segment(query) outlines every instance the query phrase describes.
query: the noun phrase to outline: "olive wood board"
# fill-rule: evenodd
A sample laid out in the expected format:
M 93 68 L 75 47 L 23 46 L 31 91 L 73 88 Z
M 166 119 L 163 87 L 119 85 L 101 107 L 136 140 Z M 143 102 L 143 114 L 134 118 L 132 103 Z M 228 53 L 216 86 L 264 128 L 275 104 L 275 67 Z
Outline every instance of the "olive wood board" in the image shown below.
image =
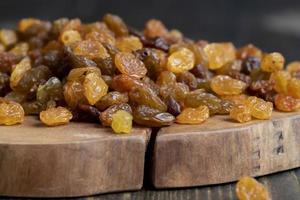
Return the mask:
M 248 175 L 256 177 L 298 167 L 300 166 L 300 112 L 292 113 L 285 113 L 273 112 L 271 120 L 257 120 L 242 124 L 233 122 L 228 116 L 215 116 L 209 119 L 201 125 L 174 125 L 160 129 L 157 134 L 152 157 L 152 172 L 151 176 L 153 185 L 157 188 L 167 188 L 196 186 L 225 183 L 238 180 L 241 176 Z
M 111 128 L 104 128 L 97 124 L 81 123 L 71 123 L 67 125 L 54 127 L 46 127 L 34 117 L 26 117 L 24 123 L 16 126 L 0 126 L 0 195 L 20 197 L 60 197 L 83 196 L 108 192 L 136 190 L 142 189 L 144 173 L 144 164 L 146 147 L 150 136 L 150 129 L 137 127 L 133 129 L 131 134 L 113 134 Z

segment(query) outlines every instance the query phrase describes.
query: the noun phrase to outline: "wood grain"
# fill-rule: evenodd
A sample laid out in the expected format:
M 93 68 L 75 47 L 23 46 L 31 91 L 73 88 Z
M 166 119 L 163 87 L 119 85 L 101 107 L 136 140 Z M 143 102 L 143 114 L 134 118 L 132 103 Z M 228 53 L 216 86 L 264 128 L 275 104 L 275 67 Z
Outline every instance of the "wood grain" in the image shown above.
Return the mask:
M 206 186 L 189 188 L 156 190 L 154 189 L 148 188 L 135 192 L 128 192 L 109 194 L 105 194 L 83 198 L 77 200 L 237 200 L 235 192 L 235 183 L 229 183 L 213 186 Z M 272 196 L 272 200 L 300 200 L 300 187 L 299 183 L 300 179 L 300 168 L 295 169 L 283 172 L 269 175 L 258 178 L 259 182 L 263 183 Z
M 162 128 L 157 135 L 153 153 L 152 180 L 155 187 L 159 188 L 182 187 L 224 183 L 234 181 L 244 175 L 259 176 L 289 169 L 299 167 L 300 165 L 300 113 L 282 113 L 274 112 L 272 119 L 264 121 L 257 120 L 244 124 L 234 123 L 226 116 L 216 116 L 210 119 L 203 124 L 199 125 L 174 125 L 170 127 Z
M 83 123 L 72 123 L 66 126 L 52 127 L 45 127 L 37 120 L 33 118 L 27 117 L 25 122 L 21 125 L 8 127 L 4 125 L 0 127 L 0 195 L 27 197 L 63 197 L 89 195 L 107 192 L 133 190 L 142 189 L 144 170 L 144 159 L 146 147 L 150 135 L 150 129 L 144 128 L 134 128 L 132 134 L 116 135 L 108 128 L 102 128 L 98 125 Z

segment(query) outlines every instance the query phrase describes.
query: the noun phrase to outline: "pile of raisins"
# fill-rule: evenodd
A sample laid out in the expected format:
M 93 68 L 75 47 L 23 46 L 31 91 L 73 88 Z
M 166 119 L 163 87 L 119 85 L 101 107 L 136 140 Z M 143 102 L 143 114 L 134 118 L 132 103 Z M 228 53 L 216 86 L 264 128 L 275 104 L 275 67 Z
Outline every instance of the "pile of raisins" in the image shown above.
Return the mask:
M 71 121 L 80 121 L 99 122 L 104 126 L 110 126 L 117 133 L 129 133 L 133 123 L 150 127 L 168 126 L 175 122 L 181 124 L 200 124 L 213 115 L 227 115 L 239 122 L 247 122 L 253 119 L 270 119 L 274 107 L 280 111 L 288 112 L 295 111 L 300 108 L 300 62 L 293 62 L 287 65 L 287 70 L 284 70 L 285 58 L 279 53 L 266 53 L 250 44 L 238 49 L 231 43 L 211 43 L 203 40 L 195 41 L 187 38 L 178 30 L 168 30 L 160 20 L 151 19 L 147 22 L 142 33 L 127 26 L 120 17 L 108 13 L 101 21 L 85 24 L 78 19 L 61 18 L 53 22 L 30 18 L 20 20 L 16 30 L 0 29 L 0 124 L 11 125 L 23 122 L 25 115 L 39 115 L 41 122 L 49 126 L 63 125 Z

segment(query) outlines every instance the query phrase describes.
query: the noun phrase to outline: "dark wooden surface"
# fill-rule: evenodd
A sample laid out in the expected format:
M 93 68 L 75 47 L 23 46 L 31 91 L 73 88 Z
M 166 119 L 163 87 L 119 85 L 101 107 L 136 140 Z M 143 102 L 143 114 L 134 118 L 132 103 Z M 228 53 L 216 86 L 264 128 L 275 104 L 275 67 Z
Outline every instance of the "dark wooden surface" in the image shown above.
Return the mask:
M 147 188 L 140 191 L 134 192 L 127 192 L 111 194 L 99 195 L 89 197 L 75 198 L 71 198 L 77 200 L 236 200 L 235 189 L 235 183 L 226 184 L 213 186 L 199 187 L 182 189 L 178 189 L 158 190 Z M 272 200 L 300 200 L 300 168 L 291 170 L 258 178 L 258 180 L 264 184 L 268 189 L 272 197 Z M 13 200 L 14 198 L 3 197 L 0 199 L 8 199 Z

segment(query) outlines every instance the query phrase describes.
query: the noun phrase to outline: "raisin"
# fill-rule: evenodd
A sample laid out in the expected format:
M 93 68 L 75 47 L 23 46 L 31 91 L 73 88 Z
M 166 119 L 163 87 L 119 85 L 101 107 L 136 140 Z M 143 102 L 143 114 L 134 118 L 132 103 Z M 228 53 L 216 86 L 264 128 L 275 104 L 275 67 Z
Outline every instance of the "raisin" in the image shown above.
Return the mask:
M 150 38 L 161 37 L 165 39 L 168 38 L 168 34 L 169 34 L 167 29 L 161 21 L 154 19 L 152 19 L 148 21 L 145 26 L 144 31 L 145 36 Z
M 230 117 L 235 120 L 241 123 L 243 123 L 251 121 L 251 110 L 249 106 L 244 104 L 239 104 L 235 106 L 230 110 Z
M 296 61 L 289 63 L 286 68 L 287 68 L 287 70 L 291 75 L 293 77 L 300 77 L 300 63 L 299 61 Z
M 167 66 L 168 70 L 174 73 L 181 73 L 185 71 L 187 71 L 193 68 L 195 63 L 195 57 L 193 52 L 186 48 L 183 48 L 173 53 L 168 57 Z
M 73 117 L 71 112 L 67 109 L 63 107 L 59 107 L 55 108 L 50 108 L 44 111 L 40 112 L 40 119 L 45 125 L 50 126 L 55 126 L 67 124 L 72 118 Z
M 118 70 L 123 74 L 124 74 L 138 78 L 144 77 L 146 75 L 147 71 L 147 70 L 143 62 L 136 58 L 133 54 L 129 53 L 117 53 L 115 57 L 115 64 Z
M 10 87 L 9 84 L 10 80 L 9 76 L 5 73 L 0 72 L 0 96 L 3 96 L 10 91 Z
M 116 69 L 113 59 L 110 57 L 103 59 L 97 59 L 94 61 L 98 64 L 97 65 L 101 71 L 101 72 L 103 75 L 107 75 L 111 76 L 115 74 Z
M 0 71 L 6 73 L 10 73 L 12 70 L 12 66 L 18 63 L 20 60 L 19 56 L 16 55 L 12 53 L 6 52 L 0 52 Z
M 84 95 L 84 88 L 82 84 L 78 81 L 68 81 L 63 87 L 63 92 L 66 103 L 72 108 L 74 108 L 80 103 L 87 103 L 87 101 Z
M 140 125 L 148 126 L 153 127 L 158 127 L 170 125 L 174 122 L 175 118 L 174 116 L 169 113 L 165 112 L 160 112 L 162 111 L 143 105 L 137 105 L 139 106 L 135 106 L 133 110 L 133 116 L 134 122 Z
M 236 186 L 236 193 L 239 199 L 240 200 L 253 200 L 257 199 L 262 200 L 271 200 L 270 196 L 269 196 L 268 192 L 264 186 L 258 182 L 253 178 L 249 177 L 241 177 Z
M 27 102 L 22 102 L 21 104 L 23 108 L 26 115 L 38 115 L 41 111 L 46 110 L 44 109 L 48 106 L 45 104 L 43 104 L 37 101 L 25 101 Z
M 287 86 L 288 82 L 291 77 L 291 75 L 286 71 L 276 71 L 271 74 L 270 79 L 271 80 L 274 82 L 274 90 L 279 93 L 283 93 L 286 94 L 287 92 Z
M 228 100 L 222 100 L 220 103 L 220 107 L 218 111 L 217 110 L 217 114 L 222 114 L 220 115 L 229 114 L 231 110 L 234 106 L 234 103 Z
M 56 101 L 61 101 L 63 98 L 63 89 L 61 81 L 58 78 L 54 77 L 49 78 L 46 83 L 42 85 L 39 86 L 37 90 L 36 97 L 37 101 L 41 102 L 42 103 L 46 103 L 51 100 Z
M 233 72 L 240 72 L 242 67 L 242 62 L 239 60 L 234 60 L 236 61 L 232 61 L 225 64 L 220 68 L 216 70 L 216 74 L 223 75 L 229 75 Z
M 287 86 L 287 90 L 289 95 L 294 96 L 292 97 L 300 99 L 300 79 L 293 78 L 289 80 Z
M 242 63 L 241 72 L 247 75 L 250 75 L 253 70 L 258 70 L 260 67 L 260 60 L 259 58 L 250 56 L 251 57 L 246 57 L 243 61 Z
M 18 39 L 16 34 L 15 31 L 8 29 L 4 29 L 0 30 L 0 42 L 6 47 L 10 46 L 16 43 Z
M 254 95 L 259 97 L 264 98 L 265 95 L 273 90 L 274 86 L 274 81 L 270 80 L 259 80 L 257 81 L 253 81 L 249 87 L 248 90 L 249 94 Z
M 271 53 L 264 56 L 261 62 L 261 69 L 264 71 L 269 72 L 273 72 L 278 71 L 283 69 L 285 60 L 283 56 L 279 53 L 275 52 L 273 53 Z
M 40 84 L 44 84 L 52 75 L 52 74 L 48 67 L 44 66 L 45 65 L 40 65 L 40 66 L 27 70 L 18 82 L 16 86 L 13 89 L 18 92 L 27 94 L 31 93 L 31 94 L 36 92 Z
M 258 48 L 252 44 L 249 44 L 237 50 L 237 57 L 240 59 L 244 60 L 250 57 L 254 58 L 261 59 L 262 55 L 262 51 Z
M 24 58 L 16 65 L 15 65 L 10 77 L 10 87 L 12 88 L 16 87 L 21 78 L 22 78 L 26 71 L 28 71 L 31 67 L 30 59 L 27 57 L 25 58 Z
M 75 30 L 66 30 L 68 31 L 64 31 L 61 35 L 60 38 L 61 42 L 65 45 L 71 45 L 78 42 L 82 41 L 82 40 L 81 36 L 79 32 Z
M 213 91 L 219 95 L 235 95 L 240 94 L 244 91 L 246 87 L 246 83 L 242 82 L 244 81 L 237 80 L 225 75 L 219 75 L 212 78 L 210 85 Z
M 123 104 L 115 104 L 109 107 L 104 111 L 100 114 L 99 118 L 103 126 L 111 126 L 112 121 L 112 117 L 114 113 L 115 113 L 119 110 L 123 110 L 129 113 L 132 113 L 132 110 L 129 104 L 125 103 L 121 103 Z
M 138 79 L 127 75 L 121 74 L 122 75 L 118 75 L 113 78 L 111 86 L 114 90 L 116 90 L 120 92 L 129 92 L 134 86 L 138 85 L 142 87 L 145 85 Z
M 74 48 L 73 49 L 74 54 L 78 56 L 82 56 L 92 60 L 99 58 L 104 59 L 108 57 L 109 57 L 109 55 L 105 47 L 99 42 L 98 41 L 84 40 L 85 41 L 78 42 Z
M 250 97 L 248 97 L 247 102 L 249 104 L 250 108 L 251 114 L 254 118 L 261 119 L 269 119 L 271 116 L 273 109 L 273 105 L 271 102 L 267 102 L 262 99 L 252 96 Z
M 171 96 L 170 95 L 167 99 L 167 103 L 168 109 L 167 111 L 174 116 L 176 116 L 180 114 L 181 112 L 181 107 L 179 103 Z
M 139 38 L 134 36 L 126 36 L 128 37 L 123 37 L 117 38 L 116 42 L 116 46 L 120 51 L 125 52 L 129 52 L 129 53 L 143 48 L 143 46 Z
M 20 103 L 26 100 L 26 94 L 19 93 L 14 91 L 12 91 L 8 93 L 4 96 L 5 99 L 19 103 Z
M 99 110 L 104 110 L 109 107 L 115 104 L 127 103 L 128 101 L 128 97 L 127 93 L 121 93 L 117 91 L 113 91 L 108 93 L 99 100 L 95 105 Z
M 24 42 L 20 42 L 22 43 L 18 43 L 11 49 L 10 49 L 9 53 L 11 53 L 17 56 L 24 57 L 26 56 L 29 50 L 29 44 Z
M 275 106 L 279 111 L 290 112 L 295 111 L 300 108 L 300 100 L 298 99 L 296 99 L 291 96 L 286 95 L 282 94 L 277 94 L 275 98 Z
M 103 18 L 103 20 L 106 24 L 116 35 L 117 36 L 121 36 L 128 35 L 128 29 L 126 25 L 120 17 L 115 15 L 110 14 L 106 14 Z
M 227 74 L 234 79 L 236 79 L 244 82 L 245 83 L 246 83 L 247 88 L 249 85 L 250 87 L 250 85 L 252 81 L 250 76 L 244 74 L 238 71 L 232 71 Z
M 156 94 L 151 88 L 137 85 L 129 92 L 129 96 L 130 102 L 135 103 L 141 105 L 145 105 L 151 108 L 157 109 L 163 112 L 164 112 L 167 110 L 167 106 L 166 105 Z
M 208 58 L 208 60 L 209 66 L 208 64 L 209 69 L 214 70 L 221 68 L 223 65 L 231 61 L 235 60 L 236 56 L 235 57 L 236 51 L 236 50 L 232 43 L 210 43 L 204 47 L 204 50 Z
M 196 78 L 191 72 L 187 71 L 184 72 L 180 74 L 178 74 L 177 78 L 178 82 L 180 82 L 184 83 L 188 86 L 189 86 L 190 89 L 193 90 L 197 89 L 198 85 L 198 82 Z
M 212 78 L 213 74 L 204 66 L 200 64 L 198 64 L 194 66 L 190 72 L 194 74 L 197 78 L 205 79 L 209 79 Z
M 212 94 L 204 92 L 201 90 L 196 90 L 187 94 L 187 95 L 184 102 L 187 107 L 196 108 L 202 105 L 203 105 L 207 106 L 211 115 L 216 114 L 221 108 L 221 100 L 217 97 Z
M 196 108 L 185 108 L 176 118 L 176 122 L 182 124 L 198 124 L 202 123 L 207 119 L 209 118 L 209 109 L 207 106 L 203 105 Z
M 113 114 L 112 117 L 112 121 L 111 126 L 114 132 L 117 133 L 130 133 L 132 128 L 132 120 L 133 118 L 131 114 L 123 110 L 119 110 Z
M 175 74 L 169 71 L 165 71 L 161 72 L 157 79 L 156 84 L 160 85 L 158 86 L 168 85 L 172 85 L 176 82 L 176 78 Z
M 5 98 L 0 98 L 0 125 L 12 125 L 16 124 L 21 123 L 24 121 L 24 111 L 21 105 L 18 103 L 4 99 Z
M 90 115 L 91 115 L 96 118 L 98 118 L 99 117 L 101 113 L 96 107 L 89 105 L 83 104 L 79 104 L 78 107 L 81 111 L 83 111 L 89 114 Z
M 104 43 L 115 46 L 114 45 L 116 44 L 116 40 L 113 33 L 109 30 L 107 28 L 99 30 L 95 31 L 92 31 L 86 34 L 85 37 L 86 40 L 97 41 L 103 43 Z

